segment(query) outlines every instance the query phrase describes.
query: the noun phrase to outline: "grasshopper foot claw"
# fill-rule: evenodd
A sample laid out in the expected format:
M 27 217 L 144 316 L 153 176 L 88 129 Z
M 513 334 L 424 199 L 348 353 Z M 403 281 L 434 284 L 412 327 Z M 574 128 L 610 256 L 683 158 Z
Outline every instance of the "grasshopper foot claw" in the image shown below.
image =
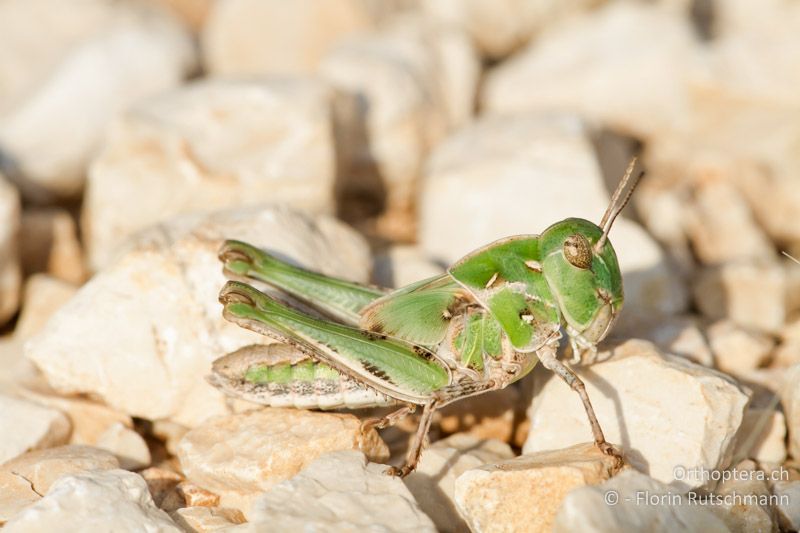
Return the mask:
M 615 459 L 616 468 L 620 468 L 624 465 L 624 460 L 621 453 L 618 449 L 608 442 L 603 441 L 601 442 L 596 442 L 595 444 L 603 454 L 607 455 Z
M 385 472 L 388 476 L 404 478 L 414 471 L 414 468 L 408 465 L 404 465 L 400 468 L 392 466 L 388 468 Z

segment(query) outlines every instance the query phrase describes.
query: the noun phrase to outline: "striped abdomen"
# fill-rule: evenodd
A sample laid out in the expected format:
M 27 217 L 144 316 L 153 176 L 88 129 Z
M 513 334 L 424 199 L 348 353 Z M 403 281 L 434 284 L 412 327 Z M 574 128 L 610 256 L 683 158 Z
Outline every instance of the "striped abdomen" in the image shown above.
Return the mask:
M 250 401 L 275 407 L 289 407 L 310 409 L 361 408 L 396 404 L 395 400 L 359 382 L 324 363 L 315 360 L 286 345 L 275 344 L 267 346 L 259 345 L 248 346 L 214 361 L 210 381 L 228 394 Z

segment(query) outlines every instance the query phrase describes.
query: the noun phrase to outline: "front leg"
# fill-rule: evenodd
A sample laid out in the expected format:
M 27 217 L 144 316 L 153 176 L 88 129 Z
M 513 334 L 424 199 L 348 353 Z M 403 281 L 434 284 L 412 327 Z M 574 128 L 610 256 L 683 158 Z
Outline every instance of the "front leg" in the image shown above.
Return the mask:
M 548 345 L 536 353 L 545 368 L 553 372 L 566 382 L 580 397 L 589 420 L 596 446 L 605 454 L 613 457 L 617 459 L 619 466 L 621 466 L 623 462 L 622 456 L 616 448 L 606 441 L 602 429 L 596 416 L 590 400 L 586 392 L 585 385 L 577 375 L 556 358 L 556 352 L 554 348 Z

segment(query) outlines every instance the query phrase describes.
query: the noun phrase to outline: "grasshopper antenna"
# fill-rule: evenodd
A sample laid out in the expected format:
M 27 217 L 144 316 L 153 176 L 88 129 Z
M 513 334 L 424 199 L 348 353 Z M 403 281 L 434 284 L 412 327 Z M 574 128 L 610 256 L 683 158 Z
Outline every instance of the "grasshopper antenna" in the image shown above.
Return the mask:
M 625 172 L 611 199 L 608 207 L 601 220 L 599 225 L 602 230 L 602 235 L 594 247 L 594 251 L 598 253 L 601 251 L 607 239 L 610 230 L 616 218 L 621 212 L 630 200 L 631 196 L 643 175 L 645 171 L 641 171 L 633 181 L 628 191 L 621 202 L 618 202 L 629 181 L 632 175 L 638 159 L 635 155 L 629 163 Z

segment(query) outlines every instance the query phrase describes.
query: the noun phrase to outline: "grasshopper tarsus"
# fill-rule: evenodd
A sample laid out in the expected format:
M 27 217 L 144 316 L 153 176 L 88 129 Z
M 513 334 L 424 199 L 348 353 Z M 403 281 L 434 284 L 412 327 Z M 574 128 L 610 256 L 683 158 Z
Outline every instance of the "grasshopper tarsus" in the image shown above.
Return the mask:
M 415 468 L 408 465 L 403 465 L 402 467 L 398 467 L 392 466 L 386 469 L 385 474 L 393 477 L 398 477 L 402 479 L 406 477 L 413 472 Z

